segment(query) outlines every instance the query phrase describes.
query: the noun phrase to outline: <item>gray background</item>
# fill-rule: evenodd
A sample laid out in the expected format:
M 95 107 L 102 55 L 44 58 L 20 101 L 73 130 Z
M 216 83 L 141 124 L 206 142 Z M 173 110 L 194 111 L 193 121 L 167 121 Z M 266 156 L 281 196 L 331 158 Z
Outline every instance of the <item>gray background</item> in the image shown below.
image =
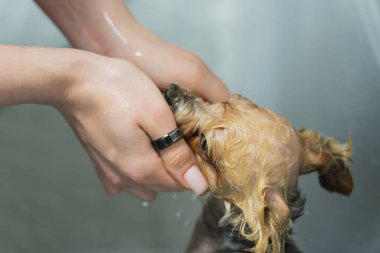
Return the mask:
M 380 98 L 380 5 L 378 1 L 321 0 L 285 1 L 179 0 L 143 1 L 127 1 L 131 9 L 140 21 L 164 39 L 196 53 L 226 82 L 232 91 L 241 93 L 262 106 L 270 108 L 288 118 L 298 127 L 313 128 L 344 141 L 353 136 L 355 162 L 352 171 L 355 181 L 355 190 L 350 198 L 328 193 L 319 187 L 315 174 L 301 179 L 301 188 L 308 198 L 306 209 L 308 213 L 296 222 L 296 241 L 305 252 L 380 252 L 380 146 Z M 182 252 L 188 240 L 194 221 L 200 210 L 200 205 L 190 193 L 164 194 L 147 207 L 125 194 L 117 197 L 109 197 L 103 192 L 87 156 L 63 118 L 53 109 L 41 106 L 24 105 L 0 110 L 0 252 L 167 252 Z M 56 47 L 69 46 L 64 38 L 31 0 L 0 0 L 0 43 L 5 44 L 51 46 Z

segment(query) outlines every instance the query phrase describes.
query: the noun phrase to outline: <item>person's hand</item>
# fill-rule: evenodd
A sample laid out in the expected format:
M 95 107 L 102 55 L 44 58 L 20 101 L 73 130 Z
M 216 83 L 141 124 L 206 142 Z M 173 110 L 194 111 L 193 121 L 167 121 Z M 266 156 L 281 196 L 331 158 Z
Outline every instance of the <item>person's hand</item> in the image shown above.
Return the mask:
M 170 84 L 174 83 L 179 84 L 183 87 L 196 93 L 205 99 L 211 102 L 217 102 L 224 101 L 228 96 L 228 91 L 225 85 L 207 66 L 200 58 L 190 52 L 175 46 L 169 44 L 155 36 L 139 24 L 135 22 L 134 28 L 129 30 L 129 35 L 130 41 L 128 45 L 114 41 L 114 45 L 107 51 L 107 55 L 114 57 L 125 59 L 133 63 L 151 78 L 161 90 L 166 89 Z
M 122 103 L 111 103 L 112 107 L 108 108 L 114 113 L 106 114 L 99 114 L 107 106 L 91 113 L 90 107 L 83 105 L 82 109 L 89 117 L 80 119 L 91 123 L 91 119 L 102 122 L 94 130 L 89 127 L 94 123 L 88 124 L 87 131 L 92 136 L 98 135 L 97 131 L 107 134 L 114 132 L 113 139 L 102 137 L 105 141 L 98 138 L 91 141 L 101 147 L 117 143 L 119 145 L 114 152 L 123 158 L 123 164 L 116 164 L 114 170 L 120 172 L 114 173 L 108 168 L 110 176 L 101 171 L 100 176 L 107 179 L 106 187 L 117 193 L 127 185 L 129 190 L 138 189 L 139 195 L 154 196 L 154 191 L 163 190 L 163 185 L 168 185 L 168 181 L 157 186 L 154 182 L 146 180 L 149 176 L 134 180 L 135 175 L 130 173 L 139 173 L 138 176 L 145 175 L 154 175 L 160 156 L 151 149 L 149 141 L 161 137 L 176 128 L 174 119 L 169 109 L 155 85 L 162 90 L 172 83 L 176 83 L 187 89 L 191 90 L 211 102 L 225 101 L 228 96 L 228 90 L 222 81 L 216 77 L 198 57 L 189 52 L 166 43 L 145 28 L 134 18 L 121 0 L 104 1 L 100 0 L 89 1 L 85 0 L 35 0 L 64 33 L 74 47 L 125 60 L 132 63 L 142 71 L 136 76 L 136 80 L 120 74 L 125 80 L 116 82 L 122 98 L 126 99 L 128 106 L 121 108 Z M 182 139 L 181 141 L 160 152 L 162 162 L 159 170 L 161 174 L 165 169 L 183 186 L 192 188 L 198 195 L 208 187 L 198 169 L 187 170 L 195 160 L 192 153 Z M 94 104 L 99 104 L 100 96 L 96 91 L 102 87 L 107 90 L 105 100 L 121 101 L 120 97 L 116 99 L 116 93 L 111 91 L 114 87 L 114 83 L 95 75 L 86 81 L 78 101 L 84 98 Z M 115 160 L 109 159 L 110 155 L 105 148 L 97 150 L 98 156 L 94 155 L 96 150 L 83 141 L 96 163 L 100 164 L 98 160 L 103 160 L 104 165 Z M 87 140 L 86 134 L 81 134 L 79 130 L 82 126 L 77 113 L 64 113 L 70 121 L 80 138 Z M 137 68 L 133 68 L 130 64 L 125 63 L 134 73 L 138 72 Z M 122 133 L 122 125 L 127 130 L 133 130 L 127 133 Z M 121 183 L 111 183 L 113 187 L 109 187 L 112 180 L 117 182 L 125 178 Z M 114 127 L 110 128 L 107 122 L 114 122 Z M 104 83 L 111 83 L 110 87 L 105 88 Z M 129 169 L 140 167 L 139 172 Z M 143 173 L 141 167 L 151 171 Z M 175 189 L 172 184 L 167 190 Z M 190 185 L 183 181 L 184 176 Z M 148 79 L 142 72 L 146 74 L 153 82 Z M 138 76 L 145 76 L 142 80 Z M 123 115 L 116 117 L 109 115 Z M 137 140 L 143 140 L 142 144 Z M 105 142 L 109 140 L 111 144 Z
M 192 152 L 183 139 L 161 151 L 159 155 L 153 148 L 150 142 L 176 129 L 176 124 L 170 109 L 156 85 L 142 72 L 132 64 L 123 60 L 110 58 L 79 50 L 7 46 L 0 46 L 0 107 L 26 103 L 44 104 L 53 106 L 64 115 L 95 164 L 97 172 L 107 191 L 111 194 L 116 194 L 125 190 L 142 199 L 149 200 L 153 199 L 159 191 L 173 191 L 189 188 L 199 195 L 207 190 L 207 184 L 199 170 Z
M 171 111 L 158 88 L 147 76 L 132 64 L 121 60 L 92 55 L 92 59 L 75 70 L 79 74 L 78 82 L 72 85 L 63 102 L 57 107 L 65 117 L 72 127 L 95 164 L 98 175 L 108 193 L 117 194 L 125 190 L 135 196 L 145 200 L 153 200 L 158 191 L 175 191 L 188 188 L 199 194 L 207 190 L 207 184 L 196 165 L 196 159 L 183 139 L 160 152 L 160 156 L 152 147 L 151 141 L 163 136 L 177 127 Z
M 211 102 L 218 102 L 226 100 L 228 96 L 228 90 L 223 82 L 195 55 L 185 50 L 169 44 L 158 37 L 139 23 L 121 0 L 113 0 L 109 1 L 97 0 L 90 1 L 86 0 L 35 0 L 64 33 L 74 47 L 102 54 L 107 56 L 124 59 L 134 64 L 150 77 L 158 87 L 162 90 L 172 83 L 176 83 L 187 89 L 196 93 Z

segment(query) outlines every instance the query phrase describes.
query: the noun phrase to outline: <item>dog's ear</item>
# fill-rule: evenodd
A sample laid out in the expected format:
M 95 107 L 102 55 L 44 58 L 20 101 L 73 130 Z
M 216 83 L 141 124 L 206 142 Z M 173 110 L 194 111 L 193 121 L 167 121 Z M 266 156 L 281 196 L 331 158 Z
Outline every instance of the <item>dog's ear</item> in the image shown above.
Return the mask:
M 336 139 L 329 137 L 322 137 L 317 131 L 305 130 L 301 129 L 299 132 L 305 155 L 305 162 L 300 172 L 304 174 L 317 171 L 319 175 L 319 181 L 322 187 L 332 192 L 336 192 L 345 195 L 350 195 L 353 189 L 353 179 L 347 165 L 352 162 L 351 156 L 352 148 L 352 140 L 345 144 L 340 144 Z
M 263 188 L 259 189 L 252 195 L 235 204 L 242 210 L 242 214 L 234 219 L 231 223 L 240 224 L 240 234 L 242 235 L 248 240 L 255 242 L 255 247 L 249 250 L 257 253 L 276 252 L 280 253 L 284 252 L 284 246 L 289 227 L 291 225 L 289 209 L 284 196 L 284 190 L 266 186 Z
M 272 188 L 274 187 L 268 189 L 265 197 L 267 205 L 267 211 L 265 219 L 266 219 L 268 233 L 269 237 L 272 242 L 271 244 L 272 252 L 284 252 L 284 247 L 286 238 L 291 224 L 290 217 L 290 213 L 289 208 L 286 201 L 285 192 L 283 188 Z

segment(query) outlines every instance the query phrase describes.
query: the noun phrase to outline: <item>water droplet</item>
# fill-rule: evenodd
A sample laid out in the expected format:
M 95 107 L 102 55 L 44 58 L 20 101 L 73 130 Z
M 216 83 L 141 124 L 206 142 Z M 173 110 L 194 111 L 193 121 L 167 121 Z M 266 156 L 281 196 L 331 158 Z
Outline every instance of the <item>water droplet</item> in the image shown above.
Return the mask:
M 190 223 L 190 219 L 188 218 L 186 218 L 184 222 L 184 225 L 185 227 L 189 225 Z
M 195 194 L 193 194 L 191 198 L 192 201 L 196 201 L 198 198 L 199 197 Z
M 180 209 L 181 210 L 177 210 L 176 215 L 177 218 L 180 218 L 182 215 L 182 210 Z
M 143 54 L 139 51 L 135 52 L 135 54 L 137 57 L 141 57 L 142 55 Z
M 178 195 L 177 197 L 177 193 L 173 193 L 172 195 L 172 199 L 177 199 Z
M 149 206 L 149 202 L 145 201 L 144 201 L 141 203 L 143 207 L 148 207 Z

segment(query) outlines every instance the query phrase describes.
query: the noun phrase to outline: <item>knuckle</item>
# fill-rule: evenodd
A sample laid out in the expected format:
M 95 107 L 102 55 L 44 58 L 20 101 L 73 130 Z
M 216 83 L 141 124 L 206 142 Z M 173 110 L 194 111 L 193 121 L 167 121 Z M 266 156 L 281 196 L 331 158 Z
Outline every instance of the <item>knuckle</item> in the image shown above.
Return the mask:
M 113 177 L 109 179 L 109 184 L 114 188 L 119 191 L 123 191 L 123 190 L 125 186 L 124 181 L 119 177 Z
M 136 188 L 131 188 L 127 189 L 127 191 L 132 196 L 144 201 L 151 202 L 156 198 L 158 194 L 156 192 L 149 190 L 142 189 Z
M 119 195 L 122 191 L 115 189 L 105 187 L 105 191 L 107 194 L 107 195 L 111 196 L 115 196 Z
M 204 64 L 198 57 L 194 55 L 190 55 L 188 58 L 186 69 L 187 75 L 188 76 L 190 77 L 191 81 L 189 84 L 193 85 L 190 87 L 188 87 L 192 89 L 196 88 L 196 85 L 200 85 L 205 76 L 205 74 L 206 68 Z
M 147 109 L 146 111 L 149 112 L 149 117 L 151 118 L 152 122 L 162 122 L 162 119 L 167 118 L 167 115 L 171 115 L 172 114 L 170 109 L 168 105 L 164 103 L 158 102 L 160 103 L 155 103 L 155 105 L 148 108 Z
M 132 184 L 151 184 L 155 179 L 155 172 L 157 168 L 160 168 L 160 162 L 162 163 L 160 156 L 155 157 L 157 154 L 154 153 L 155 156 L 149 155 L 146 156 L 146 159 L 133 159 L 128 161 L 128 162 L 124 160 L 119 167 L 122 174 L 124 178 L 125 183 L 129 185 Z
M 152 174 L 150 170 L 141 170 L 141 168 L 139 169 L 135 169 L 131 170 L 128 176 L 133 182 L 140 183 L 144 183 L 144 184 L 149 182 L 152 176 Z
M 143 197 L 143 201 L 144 200 L 148 202 L 152 202 L 156 199 L 158 194 L 156 193 L 150 193 L 152 194 L 148 194 Z
M 116 81 L 122 81 L 122 79 L 124 79 L 126 75 L 126 69 L 128 69 L 135 66 L 132 64 L 126 61 L 116 58 L 109 58 L 108 61 L 108 65 L 112 68 L 105 70 L 103 69 L 104 74 L 110 79 L 112 80 L 112 79 Z
M 117 174 L 113 172 L 107 171 L 105 171 L 105 179 L 104 179 L 109 187 L 106 187 L 106 189 L 111 188 L 111 191 L 116 190 L 120 192 L 124 190 L 125 186 L 125 182 L 123 178 Z

